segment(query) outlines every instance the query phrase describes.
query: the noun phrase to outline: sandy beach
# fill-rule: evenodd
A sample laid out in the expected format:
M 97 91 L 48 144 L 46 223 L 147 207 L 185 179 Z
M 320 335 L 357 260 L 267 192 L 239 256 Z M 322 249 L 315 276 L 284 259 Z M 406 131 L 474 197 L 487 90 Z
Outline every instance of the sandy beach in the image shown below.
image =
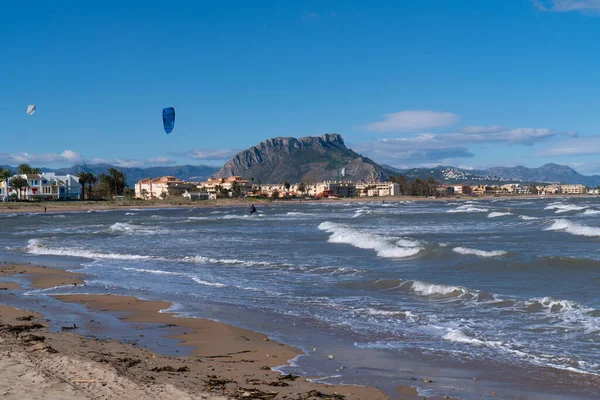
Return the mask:
M 363 197 L 310 200 L 302 199 L 283 200 L 257 199 L 250 198 L 189 201 L 182 199 L 151 200 L 93 201 L 47 202 L 16 202 L 0 203 L 0 214 L 23 213 L 54 213 L 96 211 L 127 210 L 161 208 L 161 209 L 180 208 L 241 207 L 247 207 L 253 204 L 259 206 L 267 206 L 271 204 L 318 203 L 337 203 L 374 202 L 379 203 L 383 202 L 430 201 L 471 201 L 497 199 L 501 198 L 505 199 L 526 200 L 543 197 L 536 195 L 506 195 L 504 196 L 485 196 L 481 197 L 463 196 L 452 196 L 431 198 L 414 196 Z M 549 195 L 544 198 L 565 197 L 573 198 L 584 197 L 594 197 L 590 195 Z
M 50 322 L 38 313 L 0 305 L 0 366 L 4 378 L 0 384 L 0 397 L 8 399 L 95 399 L 99 398 L 114 399 L 214 399 L 237 398 L 260 399 L 388 399 L 389 397 L 374 388 L 345 385 L 332 385 L 312 383 L 306 379 L 311 377 L 285 376 L 271 368 L 283 365 L 302 352 L 297 349 L 272 340 L 266 335 L 210 320 L 193 318 L 178 318 L 176 314 L 161 312 L 170 306 L 169 302 L 145 301 L 133 297 L 109 295 L 56 296 L 63 301 L 82 304 L 97 313 L 115 313 L 135 330 L 137 325 L 151 324 L 156 327 L 157 337 L 175 338 L 179 346 L 193 349 L 190 354 L 178 357 L 162 355 L 130 343 L 123 343 L 113 340 L 103 340 L 77 335 L 78 330 L 67 326 L 58 332 L 50 330 Z M 6 287 L 0 293 L 0 304 L 10 303 L 10 297 L 19 290 L 18 285 L 1 282 L 4 278 L 17 274 L 28 277 L 33 287 L 44 288 L 66 284 L 84 285 L 84 275 L 56 269 L 27 265 L 3 264 L 0 268 L 0 287 Z M 406 399 L 422 399 L 411 387 L 400 387 L 397 398 Z M 327 362 L 328 355 L 323 353 L 323 362 Z

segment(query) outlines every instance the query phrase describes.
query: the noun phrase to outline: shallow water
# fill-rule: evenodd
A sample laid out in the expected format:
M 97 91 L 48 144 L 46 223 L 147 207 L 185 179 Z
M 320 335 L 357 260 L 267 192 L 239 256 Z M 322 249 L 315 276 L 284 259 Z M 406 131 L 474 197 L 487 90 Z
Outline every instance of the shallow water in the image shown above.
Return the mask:
M 423 393 L 445 394 L 450 387 L 457 389 L 451 394 L 480 399 L 480 391 L 499 387 L 507 398 L 548 398 L 598 398 L 600 367 L 600 274 L 600 200 L 591 197 L 459 202 L 416 202 L 276 204 L 259 208 L 258 215 L 250 216 L 244 208 L 212 208 L 94 212 L 35 215 L 6 215 L 0 217 L 0 253 L 4 259 L 83 266 L 83 271 L 94 276 L 84 291 L 91 293 L 120 293 L 175 302 L 174 309 L 185 315 L 212 318 L 263 331 L 306 350 L 310 356 L 298 358 L 296 371 L 329 377 L 329 381 L 374 384 L 391 392 L 396 384 L 419 384 L 412 379 L 425 374 L 436 377 L 436 387 L 422 387 Z M 27 292 L 30 297 L 61 293 L 81 293 L 82 288 L 62 288 Z M 488 383 L 467 384 L 474 372 L 488 376 Z M 335 351 L 335 361 L 321 361 Z M 567 383 L 558 386 L 557 376 Z

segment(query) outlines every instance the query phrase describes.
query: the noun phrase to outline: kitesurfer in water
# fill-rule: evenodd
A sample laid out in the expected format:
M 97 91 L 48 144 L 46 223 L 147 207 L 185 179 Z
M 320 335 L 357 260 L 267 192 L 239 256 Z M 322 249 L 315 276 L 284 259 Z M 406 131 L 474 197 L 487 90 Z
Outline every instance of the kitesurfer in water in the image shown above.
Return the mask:
M 253 205 L 251 205 L 250 210 L 250 215 L 253 215 L 257 211 L 255 206 Z

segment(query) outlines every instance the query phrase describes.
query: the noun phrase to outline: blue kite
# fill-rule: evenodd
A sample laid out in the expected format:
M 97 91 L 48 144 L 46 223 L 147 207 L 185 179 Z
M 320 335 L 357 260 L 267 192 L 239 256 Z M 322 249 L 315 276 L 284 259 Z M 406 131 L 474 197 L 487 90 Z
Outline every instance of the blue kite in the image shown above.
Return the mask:
M 173 107 L 168 107 L 163 109 L 163 114 L 162 112 L 164 129 L 167 134 L 171 133 L 174 128 L 175 120 L 175 111 Z

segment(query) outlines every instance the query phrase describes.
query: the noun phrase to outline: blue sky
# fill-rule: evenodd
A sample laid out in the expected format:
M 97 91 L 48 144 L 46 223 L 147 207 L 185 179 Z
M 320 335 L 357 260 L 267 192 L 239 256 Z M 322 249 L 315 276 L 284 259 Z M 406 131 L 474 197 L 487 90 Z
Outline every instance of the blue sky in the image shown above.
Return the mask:
M 335 132 L 342 134 L 350 147 L 377 161 L 399 167 L 446 165 L 476 167 L 524 165 L 534 167 L 550 162 L 569 164 L 582 173 L 600 173 L 600 118 L 600 40 L 600 0 L 508 0 L 314 1 L 156 1 L 6 0 L 0 18 L 0 89 L 0 164 L 16 165 L 22 162 L 48 167 L 105 161 L 126 167 L 191 163 L 220 165 L 233 154 L 274 136 L 309 136 Z M 174 132 L 167 136 L 162 129 L 161 109 L 175 106 L 177 117 Z M 37 104 L 37 113 L 31 117 L 25 113 L 28 104 Z

